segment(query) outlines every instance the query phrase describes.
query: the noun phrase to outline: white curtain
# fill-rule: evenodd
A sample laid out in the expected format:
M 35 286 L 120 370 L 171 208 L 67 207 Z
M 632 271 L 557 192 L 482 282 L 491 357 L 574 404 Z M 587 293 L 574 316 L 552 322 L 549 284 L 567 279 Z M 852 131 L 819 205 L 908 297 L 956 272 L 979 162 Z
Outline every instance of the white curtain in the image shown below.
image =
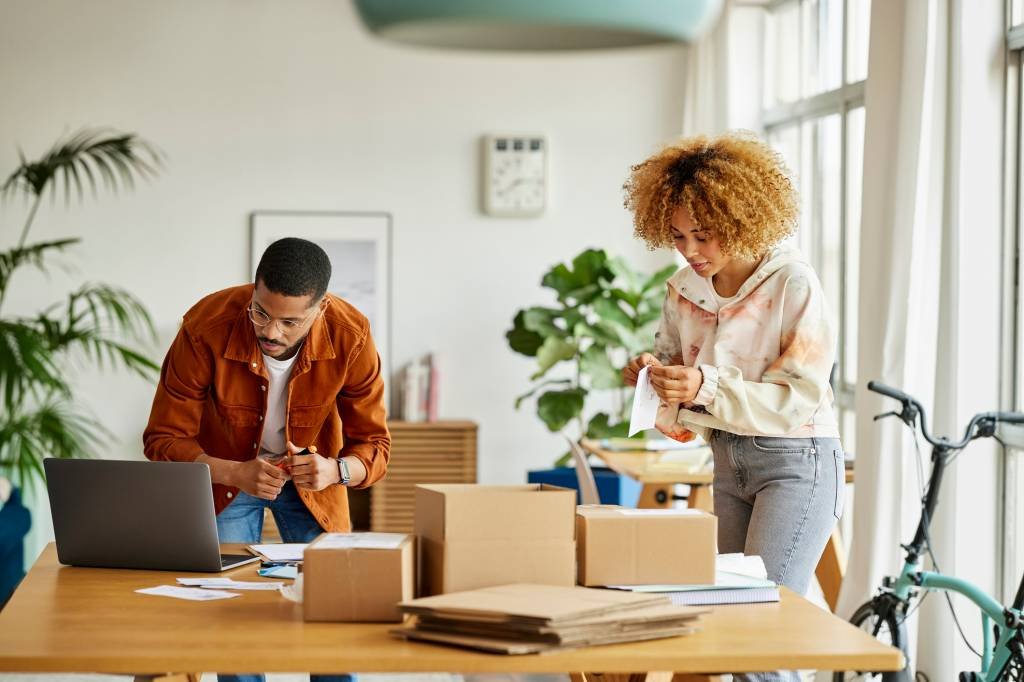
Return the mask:
M 950 150 L 948 111 L 948 0 L 876 0 L 872 4 L 869 73 L 867 84 L 860 268 L 857 411 L 854 529 L 838 612 L 846 618 L 875 592 L 883 576 L 898 573 L 903 561 L 899 543 L 911 540 L 919 515 L 921 490 L 913 439 L 898 419 L 874 422 L 872 416 L 898 407 L 894 401 L 866 391 L 867 380 L 877 379 L 919 398 L 932 418 L 938 408 L 940 420 L 929 423 L 945 434 L 944 399 L 955 390 L 955 373 L 938 370 L 952 319 L 938 312 L 948 305 L 948 290 L 943 287 L 955 262 L 943 257 L 943 243 L 949 244 L 947 160 Z M 919 647 L 912 627 L 910 653 L 918 666 L 929 671 L 952 670 L 952 651 L 931 645 Z M 947 626 L 941 616 L 946 607 L 941 598 L 933 598 L 922 607 L 921 643 L 940 641 L 935 628 Z M 950 526 L 938 518 L 932 533 L 937 542 Z M 927 476 L 929 451 L 925 443 L 923 476 Z
M 729 21 L 731 1 L 723 2 L 723 8 L 715 25 L 698 42 L 684 46 L 683 69 L 683 106 L 681 132 L 683 136 L 702 134 L 713 135 L 722 132 L 727 128 L 730 119 L 728 82 L 729 48 Z

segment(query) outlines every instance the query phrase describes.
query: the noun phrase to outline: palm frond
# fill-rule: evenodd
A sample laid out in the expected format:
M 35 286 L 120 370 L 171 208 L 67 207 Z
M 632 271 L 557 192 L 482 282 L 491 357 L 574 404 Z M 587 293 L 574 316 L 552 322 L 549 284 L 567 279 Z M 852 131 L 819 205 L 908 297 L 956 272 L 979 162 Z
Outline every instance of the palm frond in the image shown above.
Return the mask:
M 65 201 L 70 201 L 72 184 L 80 200 L 83 194 L 83 178 L 94 196 L 100 179 L 106 187 L 116 192 L 120 186 L 134 187 L 136 176 L 147 179 L 156 175 L 162 156 L 156 148 L 133 133 L 121 133 L 105 129 L 84 129 L 57 142 L 41 159 L 30 163 L 21 155 L 21 164 L 0 187 L 0 198 L 5 198 L 19 189 L 39 198 L 49 186 L 55 194 L 58 181 L 63 181 Z
M 81 458 L 94 456 L 104 439 L 111 439 L 113 435 L 91 416 L 75 409 L 68 401 L 52 398 L 33 411 L 19 410 L 0 419 L 0 473 L 4 473 L 18 486 L 35 478 L 44 479 L 42 460 L 45 456 L 64 458 Z
M 71 238 L 33 244 L 0 253 L 0 301 L 6 293 L 9 281 L 14 271 L 22 265 L 31 265 L 45 272 L 44 261 L 46 254 L 50 251 L 61 251 L 81 240 L 77 238 Z
M 68 295 L 66 302 L 49 307 L 35 318 L 36 328 L 50 340 L 52 349 L 56 352 L 79 348 L 102 368 L 107 363 L 121 365 L 144 378 L 150 378 L 160 366 L 141 353 L 122 343 L 117 339 L 126 339 L 138 342 L 155 342 L 156 334 L 151 318 L 140 301 L 126 291 L 101 284 L 87 284 Z
M 70 391 L 52 348 L 51 341 L 45 332 L 35 326 L 16 320 L 0 320 L 0 395 L 3 399 L 3 413 L 12 414 L 30 397 L 38 398 L 53 393 L 69 395 Z

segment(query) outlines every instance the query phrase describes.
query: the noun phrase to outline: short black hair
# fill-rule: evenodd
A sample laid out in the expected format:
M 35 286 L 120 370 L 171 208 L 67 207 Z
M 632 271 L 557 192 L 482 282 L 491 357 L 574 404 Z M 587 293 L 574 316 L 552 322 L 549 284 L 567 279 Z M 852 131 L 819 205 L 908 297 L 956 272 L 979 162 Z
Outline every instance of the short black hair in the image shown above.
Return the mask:
M 326 292 L 331 275 L 331 263 L 325 251 L 315 243 L 300 238 L 286 237 L 273 242 L 265 251 L 260 260 L 255 275 L 255 283 L 263 283 L 266 288 L 275 293 L 287 296 L 298 296 L 311 295 L 313 302 L 319 301 Z

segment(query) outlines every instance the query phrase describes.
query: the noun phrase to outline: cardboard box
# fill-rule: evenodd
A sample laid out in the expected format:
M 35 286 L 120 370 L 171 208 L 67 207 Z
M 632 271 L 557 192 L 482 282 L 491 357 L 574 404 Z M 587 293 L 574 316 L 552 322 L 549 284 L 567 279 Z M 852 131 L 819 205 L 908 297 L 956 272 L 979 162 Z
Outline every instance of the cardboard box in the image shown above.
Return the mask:
M 567 586 L 576 584 L 574 529 L 575 491 L 546 485 L 485 486 L 464 484 L 460 485 L 418 485 L 416 489 L 415 526 L 420 552 L 420 594 L 432 595 L 513 583 L 532 583 Z
M 662 584 L 713 584 L 715 580 L 715 560 L 717 548 L 717 518 L 706 512 L 688 509 L 625 509 L 618 506 L 578 506 L 576 517 L 578 583 L 587 586 Z
M 306 548 L 303 557 L 303 609 L 305 621 L 364 622 L 400 622 L 404 619 L 396 604 L 413 598 L 415 582 L 415 554 L 413 537 L 405 534 L 377 533 L 328 533 L 320 536 Z

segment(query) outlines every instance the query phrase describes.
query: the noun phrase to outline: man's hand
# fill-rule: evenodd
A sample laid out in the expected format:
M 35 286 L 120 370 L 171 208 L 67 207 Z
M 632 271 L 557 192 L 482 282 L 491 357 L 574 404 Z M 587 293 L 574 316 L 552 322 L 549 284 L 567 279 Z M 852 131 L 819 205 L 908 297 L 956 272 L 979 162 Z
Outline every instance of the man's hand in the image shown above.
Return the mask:
M 340 478 L 337 462 L 334 458 L 328 458 L 314 452 L 307 454 L 297 454 L 302 450 L 288 441 L 287 445 L 290 455 L 290 470 L 293 481 L 297 487 L 317 491 L 339 482 Z
M 232 469 L 231 476 L 227 483 L 236 487 L 248 494 L 262 499 L 275 500 L 288 477 L 283 470 L 258 457 L 254 459 L 239 463 Z
M 645 366 L 660 367 L 661 363 L 655 356 L 649 353 L 644 353 L 639 356 L 631 360 L 623 370 L 622 375 L 626 384 L 632 386 L 636 385 L 639 371 Z
M 664 403 L 674 405 L 693 401 L 698 393 L 703 382 L 703 375 L 698 368 L 675 365 L 665 366 L 658 365 L 653 367 L 649 370 L 652 387 Z

